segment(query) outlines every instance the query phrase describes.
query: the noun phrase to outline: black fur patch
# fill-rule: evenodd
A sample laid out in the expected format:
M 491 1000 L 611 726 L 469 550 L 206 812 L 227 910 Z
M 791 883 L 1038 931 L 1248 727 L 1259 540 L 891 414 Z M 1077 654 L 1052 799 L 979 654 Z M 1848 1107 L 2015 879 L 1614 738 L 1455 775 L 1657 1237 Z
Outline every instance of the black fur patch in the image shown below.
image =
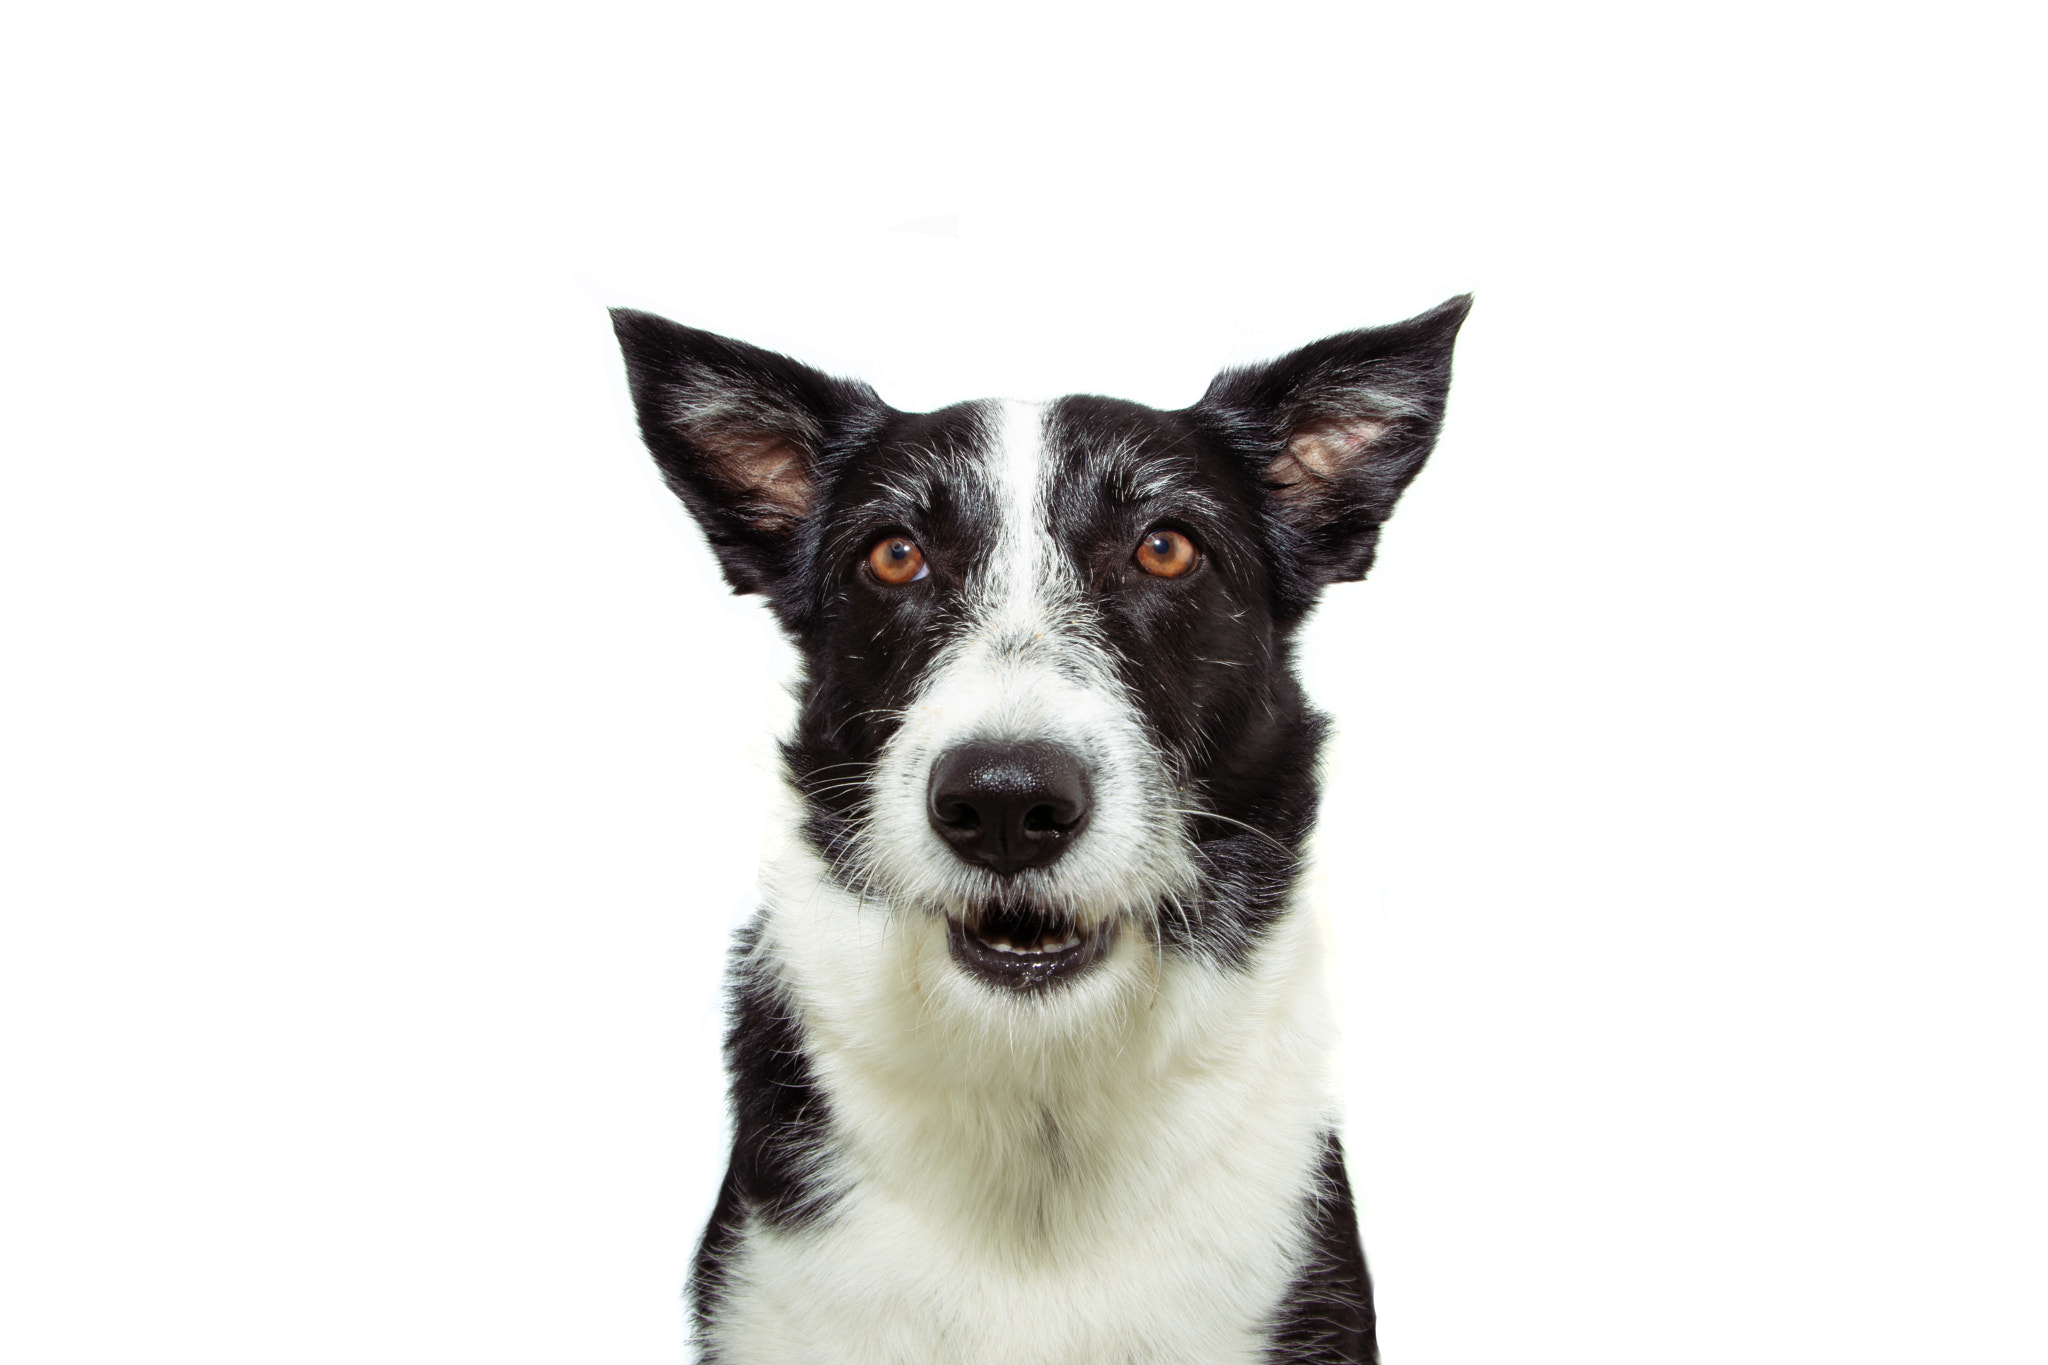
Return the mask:
M 1267 1357 L 1271 1365 L 1375 1365 L 1378 1360 L 1373 1293 L 1357 1231 L 1355 1213 L 1338 1136 L 1327 1134 L 1317 1187 L 1311 1192 L 1307 1257 L 1277 1311 Z
M 694 1259 L 690 1290 L 700 1339 L 724 1294 L 727 1266 L 748 1223 L 759 1222 L 782 1228 L 800 1227 L 829 1211 L 835 1194 L 819 1179 L 831 1122 L 826 1098 L 814 1082 L 795 1009 L 769 966 L 756 953 L 760 929 L 758 920 L 740 933 L 732 952 L 725 1051 L 735 1132 L 732 1156 L 715 1208 Z

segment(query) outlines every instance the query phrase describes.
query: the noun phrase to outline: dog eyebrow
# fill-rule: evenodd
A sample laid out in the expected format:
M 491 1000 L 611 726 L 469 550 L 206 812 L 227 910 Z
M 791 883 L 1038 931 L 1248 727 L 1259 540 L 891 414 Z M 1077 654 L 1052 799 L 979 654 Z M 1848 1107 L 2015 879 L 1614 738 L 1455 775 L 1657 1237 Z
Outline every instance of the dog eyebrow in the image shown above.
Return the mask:
M 860 512 L 880 514 L 928 507 L 932 500 L 932 480 L 923 477 L 914 482 L 897 476 L 882 480 L 880 491 L 853 510 Z
M 1105 492 L 1127 503 L 1146 505 L 1159 512 L 1170 512 L 1206 520 L 1221 520 L 1228 511 L 1209 491 L 1187 477 L 1186 473 L 1157 459 L 1145 459 L 1131 464 L 1118 464 L 1105 478 Z
M 865 500 L 846 509 L 852 515 L 873 518 L 886 518 L 929 509 L 934 499 L 936 489 L 948 481 L 948 460 L 937 448 L 921 444 L 902 447 L 891 453 L 905 458 L 903 466 L 874 476 L 877 486 Z
M 1099 491 L 1126 503 L 1154 505 L 1158 510 L 1212 518 L 1228 516 L 1228 508 L 1192 479 L 1186 460 L 1179 454 L 1188 442 L 1185 432 L 1158 433 L 1150 441 L 1131 433 L 1083 436 L 1076 442 L 1079 469 L 1096 476 Z
M 988 490 L 979 483 L 980 474 L 972 460 L 923 443 L 894 446 L 886 452 L 891 467 L 864 471 L 870 486 L 859 491 L 858 498 L 832 509 L 821 528 L 820 550 L 834 558 L 861 552 L 876 530 L 889 527 L 921 534 L 929 530 L 934 512 L 957 518 L 964 507 L 974 509 L 988 498 Z

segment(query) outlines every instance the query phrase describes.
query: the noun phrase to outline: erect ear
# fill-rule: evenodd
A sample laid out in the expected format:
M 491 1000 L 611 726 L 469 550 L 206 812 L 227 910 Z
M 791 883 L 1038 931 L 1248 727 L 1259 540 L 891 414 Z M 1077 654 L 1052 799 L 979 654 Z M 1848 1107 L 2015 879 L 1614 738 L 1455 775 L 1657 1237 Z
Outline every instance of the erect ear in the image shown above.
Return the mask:
M 787 568 L 797 532 L 816 505 L 826 452 L 870 426 L 887 409 L 866 385 L 834 379 L 783 356 L 639 311 L 615 308 L 610 314 L 625 358 L 642 437 L 668 483 L 699 521 L 735 593 L 770 593 Z
M 1380 526 L 1435 444 L 1447 394 L 1453 343 L 1472 301 L 1467 294 L 1405 322 L 1325 338 L 1268 364 L 1224 371 L 1194 409 L 1243 449 L 1267 487 L 1276 519 L 1297 551 L 1309 588 L 1362 577 L 1372 563 Z

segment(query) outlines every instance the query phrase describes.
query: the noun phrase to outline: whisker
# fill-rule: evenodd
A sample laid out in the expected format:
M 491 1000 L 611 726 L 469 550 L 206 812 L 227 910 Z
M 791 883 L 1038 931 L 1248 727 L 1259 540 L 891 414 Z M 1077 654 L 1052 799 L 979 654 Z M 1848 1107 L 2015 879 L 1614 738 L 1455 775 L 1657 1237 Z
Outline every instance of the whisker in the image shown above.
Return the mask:
M 1297 852 L 1264 831 L 1245 822 L 1210 811 L 1173 807 L 1174 813 L 1201 819 L 1211 819 L 1241 828 L 1261 838 L 1292 860 L 1298 858 Z
M 845 768 L 854 768 L 871 769 L 878 765 L 873 760 L 853 760 L 823 765 L 809 770 L 801 775 L 805 781 L 826 773 Z
M 1179 918 L 1190 947 L 1192 948 L 1195 936 L 1190 917 L 1178 894 L 1169 892 L 1164 899 L 1172 907 Z
M 1157 1005 L 1163 968 L 1163 950 L 1162 935 L 1156 933 L 1149 935 L 1152 950 L 1148 957 L 1151 970 L 1151 992 L 1146 1012 L 1151 1013 Z
M 836 743 L 841 732 L 849 725 L 856 721 L 872 716 L 893 716 L 900 719 L 907 712 L 902 708 L 873 708 L 848 715 L 829 733 L 828 740 Z
M 865 780 L 856 779 L 841 782 L 824 784 L 817 786 L 806 786 L 804 790 L 806 795 L 820 796 L 839 792 L 864 789 L 867 785 Z

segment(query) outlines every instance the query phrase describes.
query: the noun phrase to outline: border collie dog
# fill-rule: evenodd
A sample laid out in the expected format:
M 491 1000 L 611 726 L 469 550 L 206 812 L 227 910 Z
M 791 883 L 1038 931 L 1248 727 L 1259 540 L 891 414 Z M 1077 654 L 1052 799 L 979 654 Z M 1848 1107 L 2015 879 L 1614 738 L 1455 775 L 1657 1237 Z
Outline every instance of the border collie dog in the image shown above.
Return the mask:
M 717 1365 L 1362 1362 L 1375 1359 L 1374 1310 L 1340 1146 L 1321 927 L 1297 890 L 1325 721 L 1305 702 L 1292 667 L 1292 637 L 1325 585 L 1365 575 L 1383 522 L 1435 443 L 1466 297 L 1402 323 L 1330 337 L 1268 364 L 1225 371 L 1194 406 L 1171 412 L 1089 395 L 1040 404 L 982 400 L 917 414 L 784 357 L 634 310 L 614 313 L 643 437 L 669 483 L 701 525 L 734 591 L 762 595 L 802 659 L 758 915 L 735 945 L 727 1045 L 735 1135 L 730 1165 L 691 1275 L 697 1349 Z

